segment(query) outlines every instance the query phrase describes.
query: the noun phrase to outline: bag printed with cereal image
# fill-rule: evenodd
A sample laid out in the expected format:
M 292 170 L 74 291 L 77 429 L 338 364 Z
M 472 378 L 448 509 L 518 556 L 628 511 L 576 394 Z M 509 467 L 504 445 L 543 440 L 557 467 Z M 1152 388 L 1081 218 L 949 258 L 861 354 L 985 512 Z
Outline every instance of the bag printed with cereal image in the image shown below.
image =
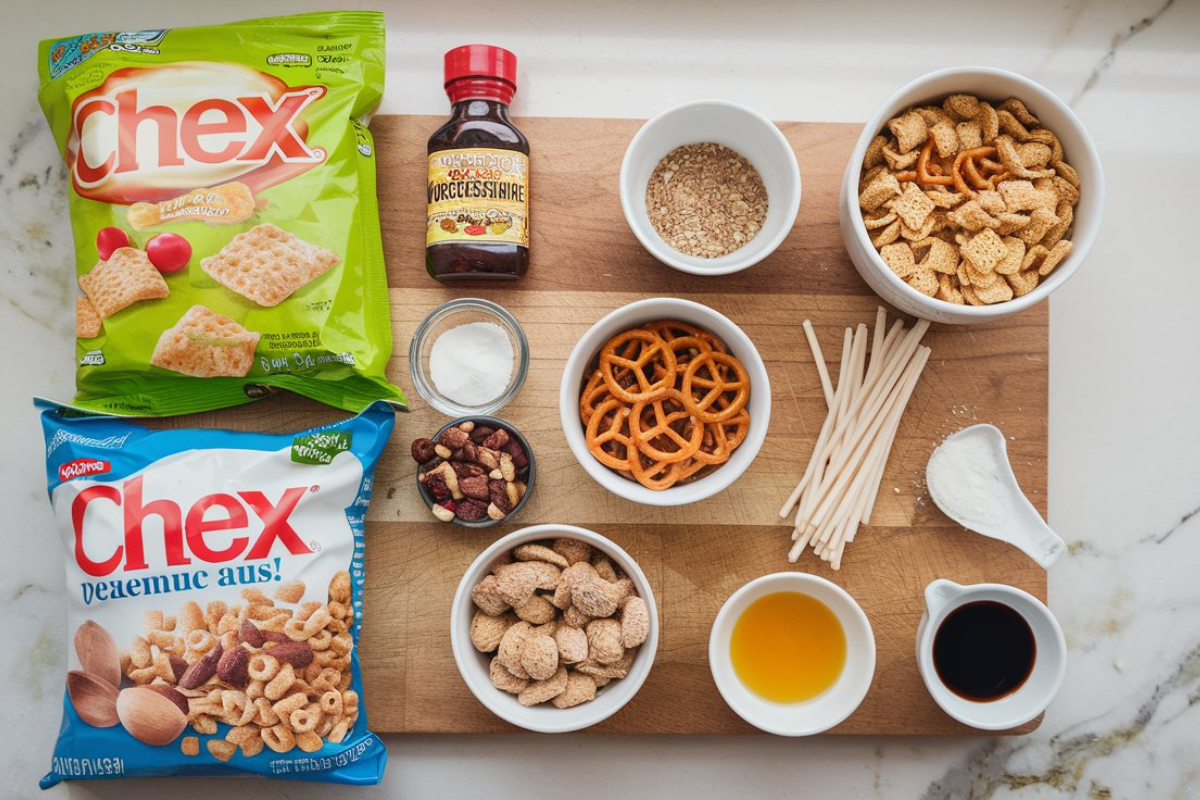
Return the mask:
M 295 15 L 204 27 L 87 34 L 43 41 L 39 49 L 40 103 L 67 165 L 79 295 L 75 298 L 77 407 L 114 414 L 158 416 L 197 412 L 246 403 L 283 388 L 353 412 L 380 398 L 404 404 L 404 395 L 384 376 L 392 345 L 377 201 L 374 144 L 367 125 L 383 94 L 384 25 L 379 12 L 333 12 Z
M 386 760 L 385 744 L 368 729 L 357 646 L 362 614 L 364 524 L 376 463 L 394 426 L 394 411 L 387 402 L 376 402 L 354 418 L 288 436 L 213 430 L 150 430 L 115 417 L 91 416 L 42 401 L 49 495 L 66 556 L 69 646 L 63 724 L 43 789 L 62 781 L 159 775 L 259 775 L 287 779 L 370 785 L 380 781 Z

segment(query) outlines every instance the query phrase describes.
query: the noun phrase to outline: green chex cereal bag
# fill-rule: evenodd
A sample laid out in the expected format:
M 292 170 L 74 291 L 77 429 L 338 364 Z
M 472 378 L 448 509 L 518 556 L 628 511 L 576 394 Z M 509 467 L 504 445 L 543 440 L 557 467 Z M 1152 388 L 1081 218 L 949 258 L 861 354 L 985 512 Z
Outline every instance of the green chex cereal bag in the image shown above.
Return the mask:
M 42 41 L 39 48 L 40 102 L 68 167 L 79 293 L 76 299 L 77 406 L 121 415 L 172 415 L 241 404 L 284 389 L 357 412 L 377 398 L 403 403 L 405 397 L 384 376 L 392 345 L 376 192 L 374 144 L 366 125 L 382 97 L 385 50 L 383 16 L 373 11 L 304 14 L 203 27 L 89 34 Z

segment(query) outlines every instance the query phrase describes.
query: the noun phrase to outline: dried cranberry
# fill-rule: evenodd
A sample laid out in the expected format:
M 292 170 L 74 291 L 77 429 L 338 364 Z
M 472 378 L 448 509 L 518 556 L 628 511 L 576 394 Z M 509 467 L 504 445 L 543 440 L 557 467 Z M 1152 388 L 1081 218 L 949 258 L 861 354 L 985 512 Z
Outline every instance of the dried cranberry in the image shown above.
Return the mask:
M 441 502 L 451 498 L 451 492 L 447 484 L 444 476 L 439 473 L 433 473 L 423 476 L 422 481 L 435 502 Z
M 524 450 L 519 441 L 514 438 L 510 438 L 509 442 L 502 448 L 504 452 L 507 452 L 513 459 L 514 464 L 518 469 L 522 469 L 528 465 L 528 460 Z
M 459 519 L 466 521 L 478 521 L 487 518 L 487 505 L 479 500 L 468 497 L 458 502 L 455 511 Z

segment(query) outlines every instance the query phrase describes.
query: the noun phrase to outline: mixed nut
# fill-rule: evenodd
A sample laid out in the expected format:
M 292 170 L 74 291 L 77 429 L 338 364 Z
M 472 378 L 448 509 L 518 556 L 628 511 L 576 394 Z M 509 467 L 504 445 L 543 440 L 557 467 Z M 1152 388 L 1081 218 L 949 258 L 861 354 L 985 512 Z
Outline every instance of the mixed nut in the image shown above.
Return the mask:
M 86 620 L 75 633 L 74 644 L 81 668 L 67 673 L 68 698 L 78 717 L 89 726 L 105 728 L 120 725 L 137 740 L 152 746 L 165 746 L 179 739 L 190 724 L 195 734 L 207 737 L 206 748 L 219 761 L 228 761 L 238 749 L 248 758 L 268 748 L 276 753 L 319 751 L 327 742 L 342 743 L 358 719 L 358 693 L 351 689 L 350 652 L 354 644 L 348 629 L 354 620 L 349 573 L 341 570 L 331 579 L 327 602 L 307 601 L 304 582 L 296 580 L 279 584 L 271 598 L 252 588 L 241 590 L 245 605 L 213 601 L 204 608 L 188 600 L 175 616 L 156 610 L 144 612 L 144 634 L 135 637 L 129 650 L 120 652 L 111 634 L 94 620 Z M 185 756 L 199 754 L 200 738 L 188 735 L 179 744 Z M 218 722 L 230 727 L 220 734 Z
M 528 707 L 550 701 L 555 708 L 569 708 L 593 700 L 598 689 L 628 674 L 639 649 L 651 632 L 649 609 L 632 582 L 608 557 L 581 540 L 564 538 L 523 544 L 512 549 L 471 591 L 476 610 L 471 622 L 470 641 L 478 652 L 494 655 L 488 670 L 494 687 L 517 696 L 519 704 Z
M 447 522 L 457 519 L 464 522 L 504 519 L 515 510 L 528 489 L 529 457 L 519 439 L 504 427 L 467 420 L 447 427 L 437 435 L 437 441 L 420 437 L 412 442 L 410 453 L 419 466 L 418 479 L 432 500 L 431 509 L 437 519 Z

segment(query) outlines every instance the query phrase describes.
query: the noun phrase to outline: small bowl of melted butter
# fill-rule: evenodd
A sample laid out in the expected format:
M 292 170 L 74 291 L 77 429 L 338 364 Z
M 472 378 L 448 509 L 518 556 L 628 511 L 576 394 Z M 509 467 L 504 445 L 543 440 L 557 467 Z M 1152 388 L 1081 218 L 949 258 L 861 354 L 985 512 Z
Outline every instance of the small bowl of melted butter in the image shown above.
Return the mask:
M 806 736 L 821 733 L 841 723 L 853 713 L 865 697 L 873 679 L 876 655 L 874 638 L 869 621 L 856 600 L 834 583 L 814 575 L 786 572 L 763 576 L 743 586 L 726 601 L 716 618 L 710 635 L 709 660 L 715 683 L 728 705 L 745 721 L 769 733 L 785 736 Z

